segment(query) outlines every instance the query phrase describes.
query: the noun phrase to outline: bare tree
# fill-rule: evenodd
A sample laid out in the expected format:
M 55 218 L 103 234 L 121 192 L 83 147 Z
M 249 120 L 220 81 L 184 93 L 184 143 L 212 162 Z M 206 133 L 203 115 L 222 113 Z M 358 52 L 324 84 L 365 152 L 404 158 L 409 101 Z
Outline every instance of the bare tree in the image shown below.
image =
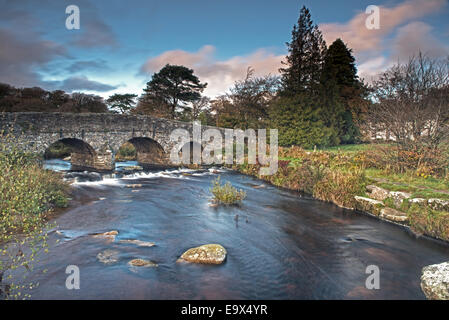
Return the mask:
M 372 96 L 373 104 L 367 114 L 367 123 L 371 132 L 383 132 L 391 134 L 392 139 L 404 147 L 421 146 L 432 149 L 437 147 L 442 142 L 449 137 L 449 59 L 436 59 L 430 58 L 420 53 L 417 57 L 411 57 L 407 63 L 399 63 L 381 74 L 380 78 L 372 86 Z

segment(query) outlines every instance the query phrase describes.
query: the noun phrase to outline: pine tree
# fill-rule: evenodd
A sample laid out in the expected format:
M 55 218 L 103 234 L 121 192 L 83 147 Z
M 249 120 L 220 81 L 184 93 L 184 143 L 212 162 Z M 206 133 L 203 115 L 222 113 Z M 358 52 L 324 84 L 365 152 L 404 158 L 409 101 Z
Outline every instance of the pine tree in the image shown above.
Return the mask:
M 323 64 L 326 51 L 326 45 L 321 33 L 317 25 L 313 23 L 309 9 L 304 6 L 301 10 L 297 25 L 294 25 L 292 32 L 292 38 L 291 42 L 287 42 L 288 52 L 286 59 L 283 63 L 286 67 L 279 70 L 282 74 L 283 90 L 285 95 L 292 96 L 306 92 L 309 94 L 315 93 L 320 80 L 320 75 Z

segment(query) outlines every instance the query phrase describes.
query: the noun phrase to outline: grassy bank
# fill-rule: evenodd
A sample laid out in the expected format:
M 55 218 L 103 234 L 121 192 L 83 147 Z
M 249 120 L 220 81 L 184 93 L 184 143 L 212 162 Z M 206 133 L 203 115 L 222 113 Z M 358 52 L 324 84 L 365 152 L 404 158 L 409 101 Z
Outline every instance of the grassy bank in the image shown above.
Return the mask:
M 23 284 L 22 278 L 19 285 L 9 272 L 19 268 L 30 271 L 40 252 L 46 251 L 47 246 L 46 242 L 47 238 L 46 230 L 48 226 L 47 221 L 54 207 L 67 207 L 68 187 L 58 174 L 43 169 L 38 159 L 33 156 L 10 148 L 13 144 L 5 142 L 6 137 L 0 143 L 0 270 L 0 298 L 25 298 L 22 290 L 32 284 Z
M 241 165 L 234 168 L 243 173 L 252 175 L 281 187 L 310 194 L 318 199 L 334 203 L 339 206 L 353 209 L 358 207 L 355 196 L 369 197 L 366 186 L 373 185 L 384 188 L 387 192 L 394 191 L 406 192 L 411 200 L 415 198 L 421 198 L 420 202 L 416 203 L 405 199 L 398 202 L 388 198 L 382 200 L 382 207 L 394 209 L 407 215 L 406 223 L 416 232 L 449 241 L 449 213 L 447 207 L 439 208 L 430 207 L 427 203 L 428 199 L 434 199 L 449 200 L 449 180 L 447 158 L 442 152 L 442 158 L 419 161 L 420 165 L 414 167 L 413 160 L 415 155 L 409 153 L 404 156 L 396 150 L 394 146 L 382 144 L 365 144 L 361 145 L 351 145 L 320 150 L 305 150 L 298 147 L 280 148 L 279 153 L 279 167 L 277 173 L 270 176 L 259 176 L 259 165 Z M 399 154 L 398 159 L 393 158 Z

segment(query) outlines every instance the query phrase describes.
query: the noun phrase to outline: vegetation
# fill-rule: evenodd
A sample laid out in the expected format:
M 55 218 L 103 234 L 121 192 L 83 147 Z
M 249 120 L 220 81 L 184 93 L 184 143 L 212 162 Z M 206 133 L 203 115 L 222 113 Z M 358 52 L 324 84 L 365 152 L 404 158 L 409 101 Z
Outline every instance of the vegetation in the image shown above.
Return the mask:
M 246 193 L 242 190 L 238 190 L 229 183 L 231 182 L 227 182 L 224 184 L 220 184 L 220 177 L 217 177 L 212 183 L 212 187 L 210 190 L 214 197 L 215 202 L 227 205 L 239 204 L 246 197 Z
M 134 145 L 129 142 L 125 142 L 119 149 L 116 154 L 115 159 L 117 161 L 127 161 L 136 160 L 137 154 L 137 152 L 134 146 Z
M 141 97 L 138 105 L 136 111 L 176 119 L 179 111 L 178 109 L 187 109 L 187 103 L 197 102 L 201 97 L 201 93 L 207 85 L 200 83 L 198 77 L 194 75 L 193 70 L 186 67 L 166 64 L 159 72 L 154 74 L 144 90 L 145 94 Z
M 49 146 L 46 150 L 44 155 L 44 159 L 62 159 L 71 155 L 72 149 L 71 147 L 60 141 L 57 141 Z
M 6 135 L 1 135 L 0 146 L 0 266 L 0 296 L 11 299 L 18 298 L 26 298 L 22 290 L 33 288 L 36 284 L 24 284 L 23 280 L 17 281 L 13 277 L 11 273 L 18 269 L 26 272 L 33 270 L 33 264 L 38 258 L 40 253 L 47 251 L 47 218 L 54 207 L 66 207 L 68 200 L 67 195 L 68 187 L 57 174 L 43 169 L 37 159 L 33 155 L 23 153 L 17 150 L 11 140 L 13 138 Z
M 115 113 L 120 113 L 124 114 L 128 113 L 132 110 L 135 105 L 135 101 L 134 99 L 138 96 L 134 94 L 114 94 L 108 98 L 106 102 L 109 106 L 111 111 Z
M 99 113 L 108 112 L 107 106 L 104 102 L 102 97 L 81 93 L 76 93 L 68 94 L 61 90 L 57 90 L 50 92 L 38 87 L 28 88 L 15 88 L 7 84 L 0 83 L 0 112 L 64 112 L 83 113 L 88 112 Z

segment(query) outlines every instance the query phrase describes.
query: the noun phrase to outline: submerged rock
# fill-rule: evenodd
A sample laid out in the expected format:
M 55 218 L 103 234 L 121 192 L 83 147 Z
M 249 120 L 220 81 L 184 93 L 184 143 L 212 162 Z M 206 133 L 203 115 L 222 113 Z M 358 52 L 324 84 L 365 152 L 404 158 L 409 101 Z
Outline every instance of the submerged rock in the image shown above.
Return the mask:
M 115 241 L 115 237 L 118 235 L 118 231 L 114 230 L 103 233 L 99 233 L 91 235 L 95 238 L 99 238 L 104 239 L 111 241 Z
M 135 273 L 137 273 L 140 268 L 147 268 L 154 267 L 158 267 L 158 264 L 155 263 L 149 260 L 148 260 L 137 258 L 138 259 L 134 259 L 128 262 L 129 270 Z
M 222 264 L 226 258 L 227 253 L 225 248 L 218 244 L 207 244 L 194 248 L 192 248 L 183 253 L 179 260 L 180 261 L 185 261 L 194 263 L 209 264 Z
M 427 266 L 422 269 L 421 284 L 422 290 L 428 299 L 435 300 L 449 300 L 449 261 L 444 263 L 431 265 Z
M 98 252 L 97 258 L 99 261 L 105 264 L 109 264 L 116 263 L 118 260 L 118 256 L 119 252 L 117 250 L 107 249 L 103 251 L 99 253 Z
M 155 243 L 151 242 L 142 241 L 140 240 L 128 239 L 124 239 L 119 241 L 121 243 L 132 244 L 143 247 L 150 247 L 155 246 Z
M 127 188 L 138 188 L 142 187 L 142 184 L 128 184 L 124 186 Z

